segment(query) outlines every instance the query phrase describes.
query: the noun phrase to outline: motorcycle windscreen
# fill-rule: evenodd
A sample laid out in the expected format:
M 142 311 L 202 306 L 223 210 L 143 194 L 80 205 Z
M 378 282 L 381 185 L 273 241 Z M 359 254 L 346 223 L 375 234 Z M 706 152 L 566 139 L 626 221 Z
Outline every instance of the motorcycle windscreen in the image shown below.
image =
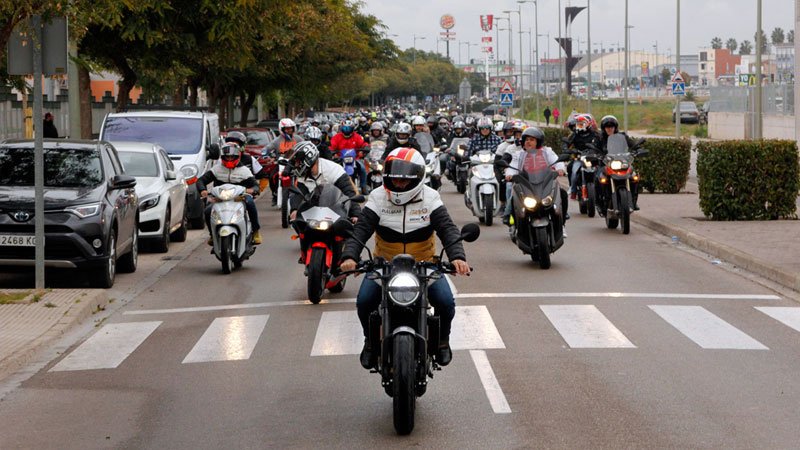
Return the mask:
M 553 190 L 552 183 L 554 183 L 558 176 L 557 172 L 548 169 L 546 170 L 542 170 L 532 173 L 523 172 L 522 176 L 527 181 L 526 186 L 536 197 L 540 199 L 546 197 Z
M 459 145 L 463 145 L 466 147 L 470 146 L 469 145 L 469 138 L 464 137 L 458 138 L 460 137 L 457 137 L 452 140 L 449 150 L 454 151 L 458 148 Z
M 627 141 L 624 135 L 619 133 L 609 136 L 607 143 L 607 150 L 609 155 L 616 155 L 625 154 L 629 152 Z
M 414 135 L 415 140 L 416 140 L 420 147 L 420 152 L 424 155 L 430 153 L 433 149 L 434 142 L 432 137 L 429 133 L 421 132 Z
M 331 184 L 324 184 L 316 187 L 309 201 L 303 203 L 298 209 L 301 212 L 316 206 L 329 208 L 342 217 L 347 215 L 346 207 L 348 206 L 346 202 L 348 198 L 339 188 Z

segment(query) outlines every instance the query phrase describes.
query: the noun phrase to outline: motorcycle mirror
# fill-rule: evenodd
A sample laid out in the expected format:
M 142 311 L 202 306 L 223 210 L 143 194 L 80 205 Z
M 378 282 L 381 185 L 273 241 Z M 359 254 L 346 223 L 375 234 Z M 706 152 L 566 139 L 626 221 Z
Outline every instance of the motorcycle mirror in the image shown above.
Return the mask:
M 480 226 L 475 223 L 470 223 L 463 226 L 461 230 L 461 239 L 466 242 L 473 242 L 479 238 L 480 234 Z
M 213 143 L 209 145 L 208 150 L 208 158 L 212 160 L 216 160 L 219 159 L 220 155 L 220 148 L 219 144 L 215 143 Z
M 639 157 L 647 156 L 649 153 L 650 152 L 646 149 L 641 149 L 636 152 L 636 156 Z
M 495 165 L 501 168 L 508 168 L 509 166 L 508 162 L 502 159 L 499 159 L 495 161 Z
M 573 156 L 569 153 L 563 153 L 558 157 L 557 162 L 562 162 L 569 161 L 572 157 Z

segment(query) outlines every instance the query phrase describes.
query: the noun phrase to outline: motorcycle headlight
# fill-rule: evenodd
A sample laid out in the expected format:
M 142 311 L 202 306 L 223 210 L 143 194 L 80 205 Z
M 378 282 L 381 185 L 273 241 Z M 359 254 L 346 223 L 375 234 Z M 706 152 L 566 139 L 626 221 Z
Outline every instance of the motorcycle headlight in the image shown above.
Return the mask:
M 432 168 L 430 166 L 426 166 L 425 168 L 426 174 L 430 174 L 432 172 Z
M 613 160 L 610 165 L 611 169 L 614 170 L 620 170 L 622 169 L 624 165 L 622 161 L 618 160 Z
M 210 216 L 210 218 L 211 222 L 218 225 L 222 224 L 221 216 L 220 215 L 217 210 L 213 209 L 212 210 Z
M 548 195 L 547 197 L 542 200 L 542 205 L 546 207 L 548 207 L 552 205 L 553 203 L 553 197 Z
M 65 211 L 73 214 L 82 219 L 94 216 L 99 214 L 101 207 L 101 203 L 82 205 L 65 208 Z
M 536 199 L 532 197 L 525 197 L 523 200 L 523 206 L 528 209 L 533 209 L 537 206 L 537 202 L 538 203 Z
M 140 211 L 145 211 L 154 207 L 158 205 L 160 199 L 160 195 L 156 194 L 152 194 L 141 198 L 139 207 Z
M 399 273 L 390 279 L 387 285 L 387 288 L 390 299 L 395 303 L 401 306 L 407 306 L 416 301 L 420 293 L 420 286 L 419 282 L 415 276 L 409 273 Z
M 231 223 L 235 223 L 243 220 L 244 218 L 244 209 L 238 209 L 234 214 Z
M 478 167 L 473 167 L 471 171 L 474 176 L 479 176 L 479 172 L 477 168 Z
M 493 155 L 487 154 L 480 154 L 479 157 L 481 163 L 489 163 L 491 160 L 491 156 Z
M 313 229 L 315 230 L 322 231 L 326 231 L 331 228 L 332 224 L 330 221 L 322 220 L 323 221 L 313 220 L 309 220 L 308 222 L 308 226 Z
M 463 156 L 465 152 L 466 151 L 462 148 L 458 148 L 457 151 L 458 156 Z
M 379 171 L 383 171 L 383 165 L 381 164 L 377 164 L 377 170 Z
M 587 168 L 591 168 L 592 166 L 592 162 L 585 157 L 582 157 L 581 159 L 584 164 Z
M 218 196 L 217 198 L 222 201 L 229 201 L 233 200 L 234 196 L 234 189 L 225 189 L 220 191 Z

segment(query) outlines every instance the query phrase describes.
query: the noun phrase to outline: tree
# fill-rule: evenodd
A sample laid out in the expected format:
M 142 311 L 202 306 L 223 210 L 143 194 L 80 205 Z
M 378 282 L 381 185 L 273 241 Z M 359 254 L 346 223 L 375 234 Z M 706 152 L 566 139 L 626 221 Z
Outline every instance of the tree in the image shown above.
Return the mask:
M 768 50 L 768 43 L 767 38 L 765 33 L 764 33 L 762 29 L 760 33 L 761 37 L 761 52 L 762 54 L 766 54 Z M 759 33 L 757 32 L 755 33 L 754 34 L 754 43 L 753 47 L 755 52 L 755 45 L 758 45 L 759 41 L 758 37 Z
M 781 44 L 785 42 L 785 34 L 783 29 L 779 27 L 775 27 L 777 28 L 774 28 L 771 34 L 771 42 L 774 44 Z
M 787 35 L 787 42 L 790 43 L 794 43 L 794 30 L 790 30 L 788 34 Z
M 718 37 L 714 37 L 711 41 L 711 45 L 713 49 L 721 49 L 723 45 L 722 39 Z
M 738 47 L 738 43 L 735 38 L 730 38 L 725 42 L 725 47 L 733 54 L 735 53 Z
M 752 44 L 749 40 L 744 40 L 740 45 L 739 50 L 739 54 L 744 55 L 749 55 L 751 54 L 753 49 Z

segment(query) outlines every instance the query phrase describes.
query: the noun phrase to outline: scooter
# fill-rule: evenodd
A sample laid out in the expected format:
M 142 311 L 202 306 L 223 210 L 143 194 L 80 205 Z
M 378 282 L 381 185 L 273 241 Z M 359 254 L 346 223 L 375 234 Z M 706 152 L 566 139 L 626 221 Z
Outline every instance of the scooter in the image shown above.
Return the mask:
M 212 204 L 210 216 L 211 232 L 213 245 L 212 252 L 221 263 L 223 273 L 230 274 L 232 269 L 241 267 L 244 261 L 248 259 L 255 251 L 255 246 L 253 242 L 253 233 L 248 213 L 244 203 L 246 191 L 243 186 L 228 184 L 212 187 L 209 197 Z
M 471 168 L 470 173 L 468 190 L 465 194 L 465 201 L 466 205 L 479 220 L 488 226 L 492 225 L 494 216 L 500 213 L 499 188 L 499 184 L 495 172 L 494 154 L 487 150 L 471 156 L 470 161 Z
M 370 192 L 376 188 L 382 186 L 383 182 L 382 172 L 383 168 L 382 157 L 387 144 L 382 141 L 375 141 L 370 144 L 370 151 L 366 159 L 367 165 L 367 185 Z
M 455 183 L 456 169 L 454 154 L 455 155 L 459 147 L 468 148 L 469 144 L 469 138 L 465 137 L 454 137 L 451 142 L 445 154 L 447 158 L 447 167 L 445 173 L 447 177 L 450 181 Z
M 425 184 L 438 191 L 442 184 L 441 179 L 441 168 L 439 159 L 440 149 L 439 147 L 433 147 L 433 150 L 426 155 L 426 167 Z
M 597 168 L 600 162 L 596 147 L 590 144 L 589 148 L 583 152 L 576 150 L 570 151 L 574 160 L 573 163 L 577 165 L 577 179 L 579 210 L 581 214 L 587 214 L 590 218 L 595 216 L 596 200 L 596 187 L 595 187 Z

